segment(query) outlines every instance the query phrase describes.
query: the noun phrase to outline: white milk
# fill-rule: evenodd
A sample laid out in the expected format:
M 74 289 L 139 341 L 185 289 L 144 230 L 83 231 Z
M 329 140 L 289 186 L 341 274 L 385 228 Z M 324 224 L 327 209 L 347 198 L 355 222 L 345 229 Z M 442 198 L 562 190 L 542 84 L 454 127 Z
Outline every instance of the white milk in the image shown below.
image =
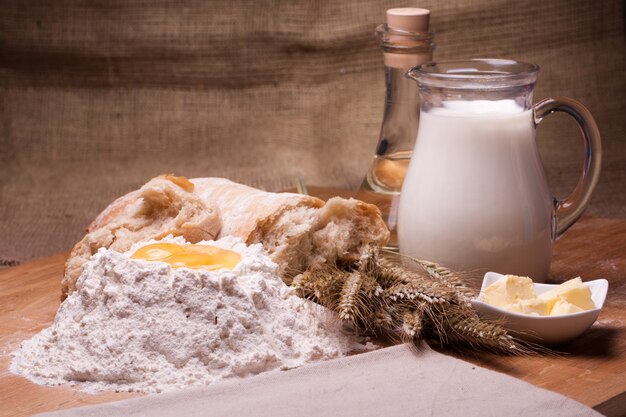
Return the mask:
M 492 109 L 483 107 L 484 111 L 467 115 L 461 102 L 447 109 L 435 109 L 434 113 L 422 113 L 416 145 L 400 197 L 398 227 L 400 252 L 422 259 L 438 262 L 453 268 L 472 271 L 485 270 L 529 276 L 538 281 L 544 281 L 549 268 L 552 248 L 551 231 L 553 216 L 553 204 L 535 143 L 535 130 L 531 112 L 512 106 L 499 106 L 496 114 Z

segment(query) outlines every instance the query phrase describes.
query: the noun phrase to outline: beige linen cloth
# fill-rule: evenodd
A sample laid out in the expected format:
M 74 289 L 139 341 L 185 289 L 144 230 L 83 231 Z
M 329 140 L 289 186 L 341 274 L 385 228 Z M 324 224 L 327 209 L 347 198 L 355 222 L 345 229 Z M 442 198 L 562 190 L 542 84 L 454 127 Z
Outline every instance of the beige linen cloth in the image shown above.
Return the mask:
M 290 371 L 274 371 L 241 380 L 230 380 L 210 387 L 156 395 L 111 403 L 37 415 L 43 417 L 124 417 L 143 416 L 160 417 L 203 416 L 306 417 L 310 416 L 409 417 L 427 416 L 446 417 L 502 417 L 506 416 L 561 417 L 602 416 L 593 410 L 561 395 L 538 388 L 515 378 L 481 368 L 436 352 L 425 346 L 417 351 L 409 345 L 400 345 L 367 353 L 301 367 Z

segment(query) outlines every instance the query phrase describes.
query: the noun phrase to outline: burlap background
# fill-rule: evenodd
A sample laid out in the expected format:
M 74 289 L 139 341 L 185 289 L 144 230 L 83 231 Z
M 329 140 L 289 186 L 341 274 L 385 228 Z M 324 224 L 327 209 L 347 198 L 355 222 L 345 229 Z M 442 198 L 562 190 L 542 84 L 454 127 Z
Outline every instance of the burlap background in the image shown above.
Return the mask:
M 82 236 L 84 226 L 115 197 L 135 188 L 158 173 L 173 172 L 188 176 L 223 176 L 275 191 L 292 185 L 294 176 L 303 175 L 309 184 L 356 187 L 365 173 L 376 142 L 382 114 L 383 95 L 382 58 L 373 32 L 388 7 L 412 5 L 430 8 L 437 43 L 436 58 L 502 57 L 534 62 L 543 66 L 535 98 L 564 94 L 581 100 L 596 116 L 604 141 L 604 172 L 589 213 L 596 215 L 626 217 L 626 153 L 624 3 L 619 0 L 593 1 L 463 0 L 413 2 L 358 0 L 276 1 L 73 1 L 0 1 L 0 263 L 8 265 L 67 249 Z M 576 183 L 582 159 L 582 148 L 576 127 L 562 115 L 541 125 L 538 143 L 556 196 L 564 196 Z

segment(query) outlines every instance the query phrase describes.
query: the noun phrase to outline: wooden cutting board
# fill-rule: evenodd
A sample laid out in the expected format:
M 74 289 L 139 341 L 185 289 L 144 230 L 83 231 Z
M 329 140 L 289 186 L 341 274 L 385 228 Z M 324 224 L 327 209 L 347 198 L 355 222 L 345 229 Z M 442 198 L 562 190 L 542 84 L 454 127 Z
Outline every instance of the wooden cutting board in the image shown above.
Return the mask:
M 607 415 L 626 416 L 626 250 L 626 221 L 614 219 L 588 219 L 580 220 L 563 238 L 556 242 L 550 280 L 557 283 L 579 275 L 585 280 L 604 278 L 610 281 L 609 295 L 598 322 L 581 338 L 561 349 L 566 353 L 561 356 L 516 358 L 485 354 L 456 355 L 482 366 L 503 372 L 544 388 L 558 392 L 597 409 Z M 111 392 L 94 395 L 85 394 L 67 387 L 46 387 L 36 385 L 9 372 L 10 352 L 16 349 L 21 341 L 50 325 L 60 303 L 60 279 L 67 254 L 60 254 L 20 266 L 0 271 L 0 416 L 26 416 L 34 413 L 118 400 L 141 394 Z

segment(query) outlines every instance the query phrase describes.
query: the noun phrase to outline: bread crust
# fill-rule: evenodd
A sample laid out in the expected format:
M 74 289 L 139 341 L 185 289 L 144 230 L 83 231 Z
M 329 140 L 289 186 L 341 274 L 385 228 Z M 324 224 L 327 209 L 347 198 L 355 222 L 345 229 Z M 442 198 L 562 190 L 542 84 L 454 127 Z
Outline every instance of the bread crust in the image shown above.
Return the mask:
M 264 191 L 244 185 L 222 178 L 196 178 L 191 180 L 195 187 L 196 194 L 206 203 L 216 208 L 222 221 L 220 236 L 235 236 L 240 237 L 249 244 L 253 242 L 250 237 L 259 233 L 264 229 L 271 227 L 275 220 L 287 211 L 300 207 L 320 208 L 324 206 L 324 201 L 312 196 L 290 193 L 273 193 Z

